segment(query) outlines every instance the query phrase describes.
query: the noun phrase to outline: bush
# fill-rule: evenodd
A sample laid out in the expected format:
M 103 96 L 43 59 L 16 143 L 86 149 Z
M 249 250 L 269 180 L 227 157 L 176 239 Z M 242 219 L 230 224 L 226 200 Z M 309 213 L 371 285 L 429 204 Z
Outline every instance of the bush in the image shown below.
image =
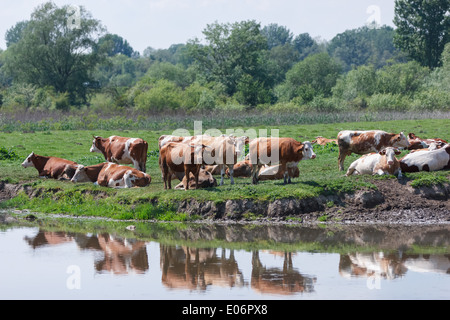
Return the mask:
M 179 109 L 183 101 L 181 89 L 171 82 L 167 80 L 159 80 L 154 83 L 152 88 L 137 95 L 134 100 L 136 109 L 140 111 L 155 111 L 159 112 L 167 109 L 174 110 Z
M 410 102 L 408 98 L 400 94 L 394 94 L 389 93 L 385 94 L 375 94 L 367 99 L 368 110 L 379 111 L 403 111 L 408 109 Z

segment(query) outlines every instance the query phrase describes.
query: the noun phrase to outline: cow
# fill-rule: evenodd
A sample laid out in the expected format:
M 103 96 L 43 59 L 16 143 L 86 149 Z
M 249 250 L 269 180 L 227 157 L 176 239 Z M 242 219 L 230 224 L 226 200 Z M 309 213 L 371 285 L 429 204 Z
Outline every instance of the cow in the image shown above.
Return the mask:
M 388 147 L 377 153 L 374 153 L 362 156 L 362 157 L 352 163 L 347 171 L 346 176 L 349 176 L 353 174 L 359 174 L 384 175 L 384 174 L 397 175 L 400 179 L 402 175 L 399 162 L 395 156 L 402 152 L 397 149 L 392 147 Z
M 252 183 L 257 185 L 259 172 L 262 166 L 266 164 L 280 164 L 280 169 L 284 174 L 284 184 L 291 183 L 290 168 L 296 167 L 301 160 L 311 159 L 315 159 L 316 155 L 313 150 L 312 144 L 308 141 L 303 143 L 291 138 L 267 138 L 266 137 L 253 139 L 249 144 L 250 158 L 252 165 Z
M 198 141 L 200 139 L 204 138 L 208 138 L 212 137 L 208 135 L 186 136 L 164 135 L 161 135 L 158 140 L 158 144 L 159 150 L 165 145 L 170 142 L 176 142 L 193 144 L 195 142 L 194 140 Z
M 217 186 L 217 182 L 216 180 L 211 173 L 204 169 L 200 169 L 198 180 L 198 188 L 204 188 L 215 187 Z M 189 182 L 186 181 L 186 176 L 184 176 L 182 180 L 175 188 L 177 190 L 184 190 L 187 183 L 189 183 L 189 189 L 190 189 L 194 188 L 195 178 L 195 176 L 191 173 L 190 172 L 189 178 Z
M 407 150 L 412 150 L 421 149 L 429 147 L 431 143 L 435 143 L 439 146 L 442 146 L 448 143 L 448 142 L 442 139 L 437 138 L 433 139 L 423 139 L 418 137 L 413 133 L 409 133 L 408 136 L 408 140 L 410 144 L 410 145 Z
M 430 144 L 427 148 L 415 149 L 410 151 L 410 153 L 421 152 L 431 151 L 434 150 L 442 148 L 444 145 L 445 147 L 445 143 L 438 141 L 439 142 L 434 142 L 430 143 Z
M 248 143 L 248 137 L 243 136 L 239 137 L 223 135 L 218 137 L 210 137 L 200 136 L 191 141 L 195 144 L 202 144 L 209 147 L 205 149 L 203 156 L 206 165 L 218 165 L 217 171 L 220 171 L 221 177 L 220 185 L 224 185 L 224 178 L 226 171 L 226 165 L 229 170 L 230 182 L 233 186 L 234 182 L 234 172 L 233 168 L 236 163 L 238 158 L 243 154 L 245 144 Z
M 446 144 L 443 148 L 437 149 L 429 151 L 409 153 L 400 159 L 400 166 L 402 171 L 405 172 L 433 171 L 448 169 L 450 169 L 450 144 Z
M 71 179 L 78 165 L 77 163 L 72 161 L 60 158 L 48 156 L 42 156 L 35 154 L 33 151 L 23 162 L 21 165 L 25 168 L 30 167 L 35 167 L 38 171 L 39 177 L 59 179 L 62 180 L 68 179 L 69 180 Z
M 311 143 L 313 144 L 317 144 L 316 143 L 320 145 L 324 146 L 329 143 L 333 143 L 337 144 L 337 139 L 331 139 L 325 138 L 321 136 L 317 136 Z
M 196 188 L 199 184 L 198 182 L 199 173 L 202 165 L 204 164 L 202 159 L 197 158 L 202 155 L 206 145 L 191 145 L 182 143 L 170 142 L 162 146 L 159 157 L 159 165 L 162 173 L 164 184 L 164 189 L 171 189 L 172 174 L 176 175 L 181 182 L 184 176 L 188 176 L 192 172 L 195 178 Z M 189 190 L 189 182 L 185 186 L 185 190 Z
M 79 165 L 74 175 L 71 180 L 73 182 L 93 182 L 94 184 L 106 187 L 117 188 L 146 187 L 151 183 L 151 177 L 150 175 L 132 167 L 119 165 L 111 162 L 105 162 L 96 165 L 88 166 Z
M 353 153 L 359 154 L 361 155 L 373 152 L 378 152 L 387 147 L 407 148 L 409 145 L 409 141 L 402 131 L 398 134 L 385 132 L 380 130 L 364 131 L 357 131 L 345 130 L 339 132 L 337 137 L 339 149 L 338 162 L 339 170 L 344 171 L 344 161 L 347 156 Z
M 278 180 L 284 178 L 284 171 L 280 170 L 280 164 L 270 166 L 264 165 L 261 169 L 258 175 L 258 181 L 271 180 Z M 252 171 L 252 165 L 250 160 L 244 160 L 237 162 L 234 166 L 234 177 L 251 177 Z M 295 178 L 299 177 L 299 169 L 296 165 L 295 167 L 288 167 L 290 177 Z M 228 168 L 226 173 L 229 174 Z
M 132 138 L 115 136 L 111 136 L 108 138 L 103 138 L 95 135 L 89 152 L 97 152 L 102 153 L 106 161 L 118 164 L 132 164 L 137 169 L 143 172 L 146 172 L 146 163 L 147 159 L 148 143 L 142 139 L 138 138 Z

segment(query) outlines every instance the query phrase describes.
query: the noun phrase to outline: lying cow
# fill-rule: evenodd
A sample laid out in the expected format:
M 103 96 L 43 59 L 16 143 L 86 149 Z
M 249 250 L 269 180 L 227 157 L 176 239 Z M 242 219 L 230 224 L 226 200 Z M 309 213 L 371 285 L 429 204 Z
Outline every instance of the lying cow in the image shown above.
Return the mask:
M 285 172 L 281 170 L 281 165 L 277 164 L 272 166 L 264 165 L 261 169 L 258 175 L 258 181 L 271 180 L 279 180 L 285 177 L 284 176 Z M 252 169 L 252 165 L 250 160 L 244 160 L 237 162 L 234 166 L 234 177 L 251 177 Z M 299 177 L 299 167 L 288 167 L 290 177 L 295 178 Z M 227 174 L 229 173 L 227 168 Z
M 441 146 L 447 144 L 447 141 L 438 138 L 432 139 L 424 139 L 420 138 L 413 133 L 409 133 L 408 136 L 408 140 L 410 144 L 410 145 L 407 150 L 411 150 L 427 148 L 432 144 L 430 143 L 436 143 Z
M 97 152 L 102 153 L 106 161 L 121 164 L 132 164 L 137 169 L 143 172 L 146 172 L 146 166 L 148 146 L 147 142 L 139 138 L 131 138 L 115 136 L 111 136 L 108 138 L 103 138 L 95 135 L 93 141 L 90 152 Z
M 200 169 L 199 175 L 198 178 L 198 187 L 196 188 L 204 188 L 215 187 L 217 186 L 217 182 L 215 178 L 214 178 L 212 174 L 204 169 Z M 189 184 L 189 189 L 193 189 L 196 186 L 195 177 L 192 173 L 190 173 L 189 178 L 189 182 L 186 181 L 186 176 L 184 176 L 182 181 L 174 188 L 177 190 L 184 190 L 187 183 Z
M 419 152 L 410 153 L 400 159 L 400 165 L 403 172 L 435 171 L 447 169 L 450 169 L 450 144 L 446 144 L 443 148 L 437 149 L 429 151 Z
M 407 148 L 410 145 L 407 138 L 402 131 L 400 134 L 390 133 L 381 130 L 365 131 L 356 131 L 346 130 L 338 133 L 337 140 L 338 138 L 339 153 L 338 160 L 339 170 L 344 170 L 344 161 L 347 156 L 353 153 L 359 154 L 361 155 L 373 152 L 378 152 L 387 147 Z
M 401 153 L 398 149 L 392 147 L 388 147 L 377 153 L 375 153 L 363 156 L 351 164 L 345 176 L 349 176 L 353 174 L 359 174 L 384 175 L 384 174 L 397 175 L 400 179 L 402 175 L 399 162 L 395 156 Z
M 105 162 L 97 165 L 87 166 L 79 165 L 74 175 L 71 180 L 73 182 L 92 182 L 97 185 L 114 188 L 120 188 L 143 187 L 147 186 L 151 183 L 151 179 L 150 175 L 129 166 L 123 166 L 109 162 Z
M 317 136 L 311 143 L 313 144 L 317 144 L 316 143 L 320 145 L 324 146 L 329 143 L 333 143 L 337 144 L 337 139 L 331 139 L 325 138 L 321 136 Z
M 192 172 L 195 178 L 196 186 L 198 186 L 198 179 L 201 167 L 204 163 L 201 157 L 205 148 L 205 145 L 190 145 L 182 143 L 170 142 L 161 147 L 159 159 L 159 165 L 162 173 L 164 184 L 164 189 L 171 189 L 171 185 L 172 175 L 175 175 L 181 182 L 184 176 L 188 176 Z M 189 185 L 187 182 L 184 189 L 189 190 Z
M 54 157 L 41 156 L 36 154 L 33 152 L 23 161 L 22 165 L 24 168 L 31 167 L 35 167 L 38 171 L 39 177 L 52 178 L 61 180 L 66 179 L 70 180 L 75 172 L 78 165 L 77 163 L 72 161 L 60 158 Z
M 309 141 L 302 143 L 291 138 L 258 138 L 252 140 L 249 146 L 250 156 L 250 160 L 252 164 L 252 183 L 257 184 L 258 182 L 259 172 L 263 165 L 271 165 L 279 163 L 281 171 L 284 172 L 284 183 L 291 183 L 290 168 L 297 167 L 300 160 L 315 159 L 316 155 L 313 151 L 312 145 Z

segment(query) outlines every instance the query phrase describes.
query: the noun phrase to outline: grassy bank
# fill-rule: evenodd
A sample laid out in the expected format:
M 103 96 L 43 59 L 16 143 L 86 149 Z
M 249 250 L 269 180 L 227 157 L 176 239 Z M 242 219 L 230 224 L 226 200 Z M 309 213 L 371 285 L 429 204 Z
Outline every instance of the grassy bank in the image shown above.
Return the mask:
M 373 182 L 377 179 L 390 179 L 395 188 L 396 179 L 392 177 L 378 177 L 362 176 L 344 177 L 343 172 L 339 172 L 337 164 L 338 148 L 331 146 L 313 146 L 318 158 L 299 163 L 300 175 L 291 185 L 283 185 L 281 181 L 265 181 L 256 186 L 251 184 L 250 178 L 237 178 L 234 187 L 226 180 L 224 186 L 207 189 L 186 191 L 164 190 L 158 163 L 158 150 L 157 139 L 161 134 L 172 134 L 173 129 L 149 130 L 103 130 L 99 129 L 77 130 L 53 130 L 33 131 L 9 130 L 0 132 L 0 145 L 5 151 L 0 161 L 0 181 L 23 184 L 38 191 L 32 199 L 23 193 L 14 199 L 1 203 L 0 207 L 12 207 L 50 213 L 65 213 L 74 215 L 103 216 L 121 219 L 141 219 L 184 220 L 192 218 L 176 212 L 176 203 L 188 199 L 218 203 L 225 202 L 229 199 L 249 199 L 267 201 L 283 198 L 294 198 L 301 199 L 342 192 L 350 193 L 359 188 L 376 188 Z M 73 184 L 69 182 L 43 179 L 39 179 L 34 168 L 23 169 L 19 164 L 33 151 L 40 155 L 62 157 L 87 166 L 105 161 L 99 153 L 89 153 L 93 135 L 105 136 L 116 135 L 142 138 L 149 142 L 148 173 L 153 177 L 150 187 L 127 190 L 118 190 L 95 186 L 91 184 Z M 329 123 L 297 125 L 277 125 L 239 126 L 245 131 L 251 129 L 278 129 L 280 136 L 291 137 L 303 141 L 312 140 L 318 135 L 333 139 L 340 130 L 350 129 L 359 130 L 381 129 L 390 132 L 412 132 L 423 138 L 441 138 L 450 141 L 450 122 L 448 118 L 440 119 Z M 444 182 L 448 180 L 448 171 L 427 173 L 405 174 L 417 186 Z M 360 156 L 352 155 L 345 160 L 345 168 Z M 203 130 L 213 128 L 204 124 Z M 222 125 L 222 132 L 227 133 Z M 230 126 L 224 128 L 238 128 Z

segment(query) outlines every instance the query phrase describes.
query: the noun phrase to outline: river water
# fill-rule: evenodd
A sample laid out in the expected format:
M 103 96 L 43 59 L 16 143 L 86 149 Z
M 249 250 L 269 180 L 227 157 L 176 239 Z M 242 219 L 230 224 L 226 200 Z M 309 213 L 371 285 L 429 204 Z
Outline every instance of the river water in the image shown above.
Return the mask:
M 0 228 L 0 299 L 135 299 L 242 300 L 277 299 L 282 300 L 319 299 L 450 299 L 450 225 L 430 226 L 369 225 L 365 226 L 325 226 L 230 224 L 188 224 L 168 223 L 96 222 L 80 220 L 57 219 L 32 223 L 16 223 L 2 224 Z M 129 230 L 132 223 L 136 229 Z

